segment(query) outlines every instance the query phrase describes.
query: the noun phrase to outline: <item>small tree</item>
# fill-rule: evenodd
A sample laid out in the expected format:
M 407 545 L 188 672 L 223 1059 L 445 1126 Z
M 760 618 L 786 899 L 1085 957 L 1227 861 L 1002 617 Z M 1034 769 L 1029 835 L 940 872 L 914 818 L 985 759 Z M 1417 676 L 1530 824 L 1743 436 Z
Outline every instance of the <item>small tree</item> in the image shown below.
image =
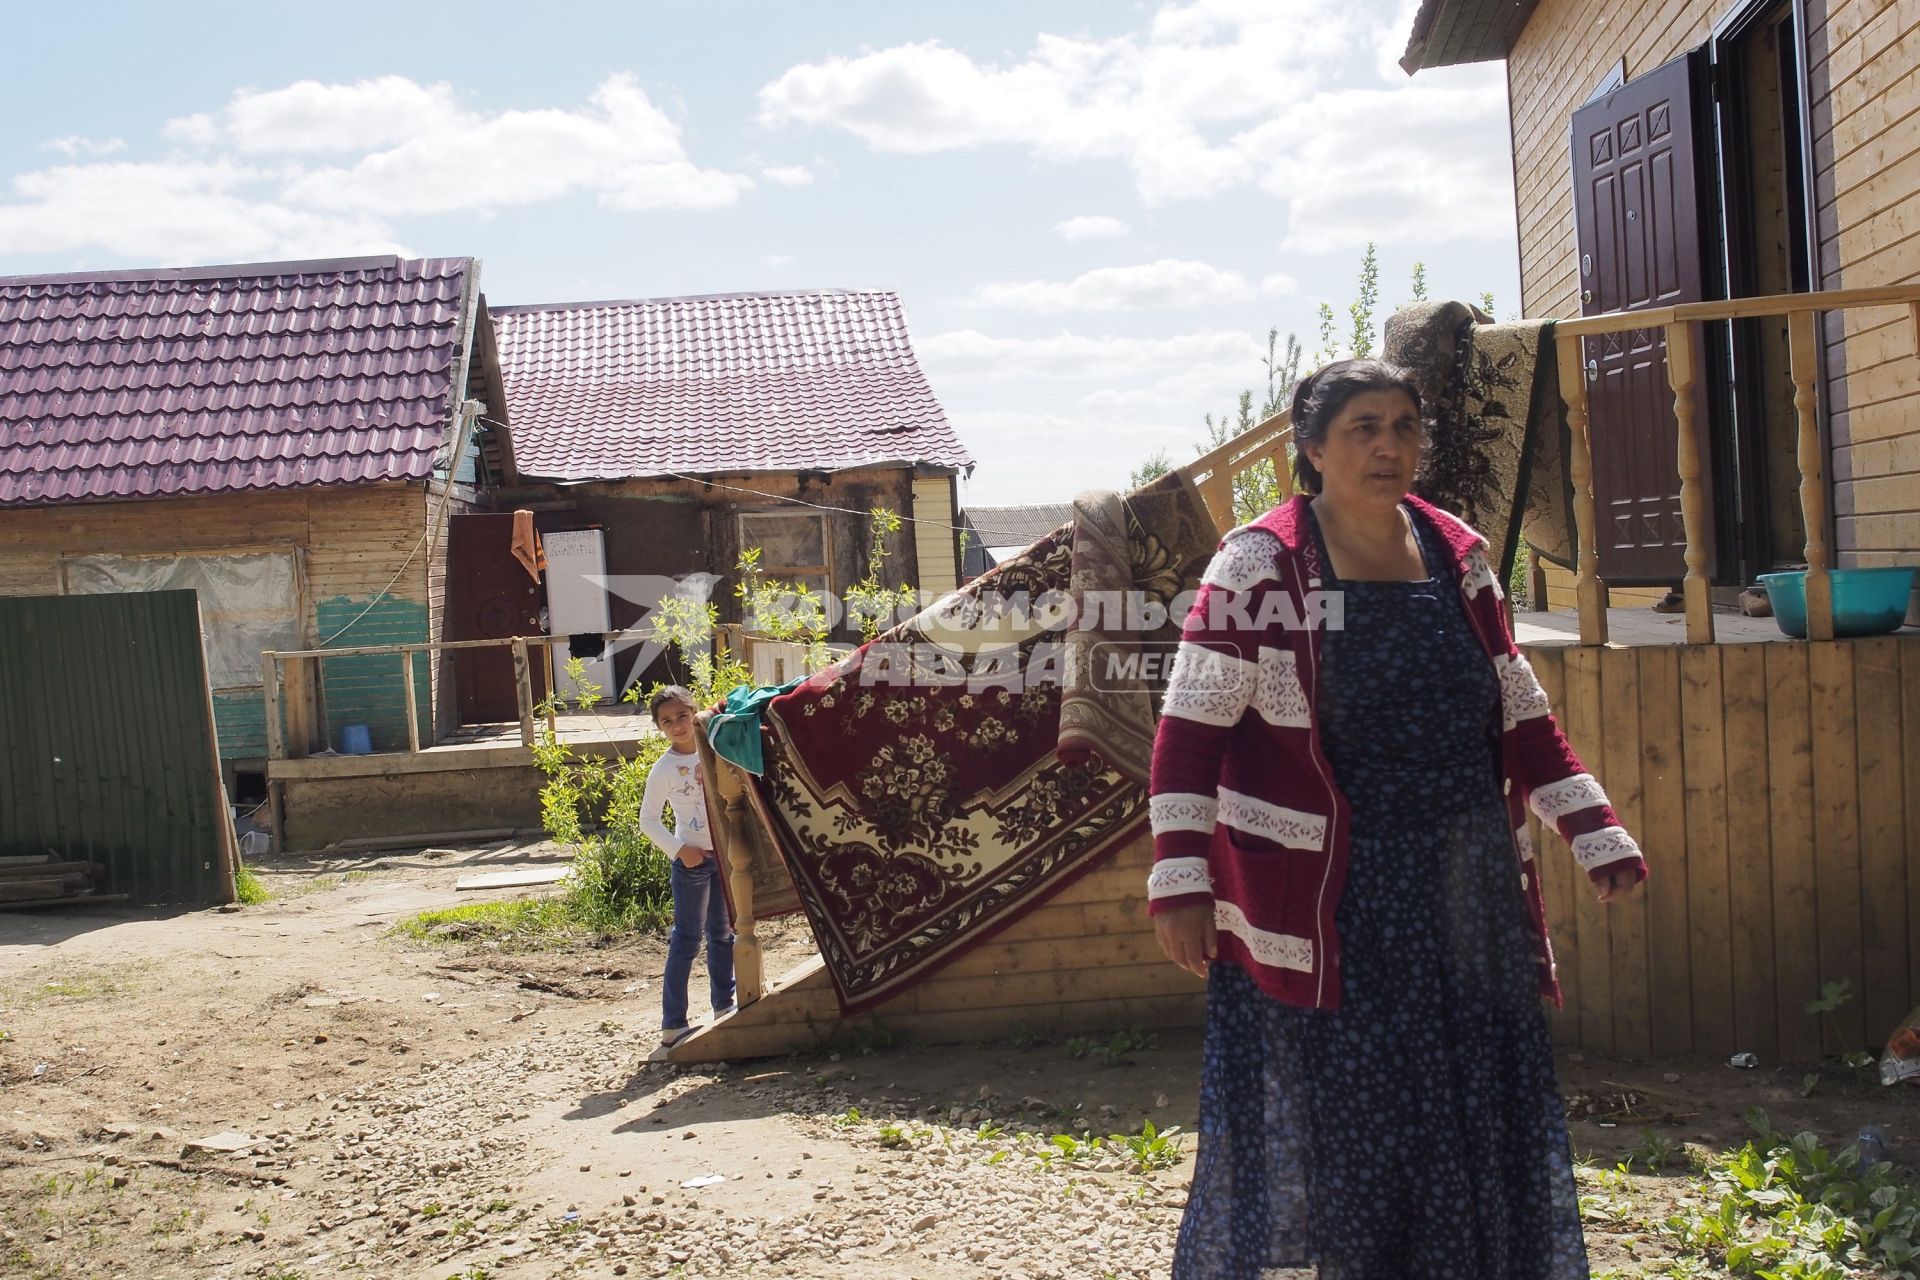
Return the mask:
M 1411 280 L 1412 301 L 1417 302 L 1427 301 L 1428 295 L 1425 264 L 1421 261 L 1417 261 L 1413 264 Z
M 1130 472 L 1128 482 L 1128 491 L 1137 490 L 1167 474 L 1173 469 L 1165 450 L 1160 450 L 1151 455 Z
M 1368 241 L 1360 268 L 1356 299 L 1348 308 L 1351 324 L 1350 347 L 1354 359 L 1370 358 L 1375 346 L 1374 319 L 1379 297 L 1378 267 L 1375 243 Z
M 902 521 L 898 514 L 886 507 L 876 506 L 869 511 L 870 537 L 865 577 L 845 591 L 847 615 L 855 621 L 864 642 L 871 642 L 900 611 L 918 603 L 917 593 L 910 584 L 888 589 L 883 583 L 884 566 L 891 553 L 888 538 L 900 530 Z

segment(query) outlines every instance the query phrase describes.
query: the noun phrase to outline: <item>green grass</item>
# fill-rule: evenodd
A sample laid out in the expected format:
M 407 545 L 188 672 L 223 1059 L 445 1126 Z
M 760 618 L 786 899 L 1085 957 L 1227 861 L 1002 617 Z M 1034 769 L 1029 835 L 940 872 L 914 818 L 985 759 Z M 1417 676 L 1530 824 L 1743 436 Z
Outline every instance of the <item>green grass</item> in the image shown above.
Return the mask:
M 260 905 L 271 899 L 272 895 L 257 874 L 245 862 L 237 866 L 235 877 L 236 895 L 238 901 L 245 905 Z
M 428 944 L 495 942 L 511 950 L 534 950 L 558 946 L 592 935 L 594 930 L 579 919 L 564 897 L 472 903 L 450 908 L 425 911 L 398 923 L 393 930 L 402 937 Z
M 27 991 L 28 1000 L 50 1000 L 55 999 L 76 1001 L 106 998 L 124 993 L 132 985 L 120 974 L 94 970 L 65 974 Z

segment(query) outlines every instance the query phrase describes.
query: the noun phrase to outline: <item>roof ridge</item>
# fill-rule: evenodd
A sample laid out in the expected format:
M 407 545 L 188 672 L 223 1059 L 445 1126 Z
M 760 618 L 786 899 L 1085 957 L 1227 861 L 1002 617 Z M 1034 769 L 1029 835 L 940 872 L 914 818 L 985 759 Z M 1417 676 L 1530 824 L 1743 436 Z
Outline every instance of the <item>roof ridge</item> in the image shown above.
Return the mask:
M 472 263 L 471 255 L 436 258 L 403 258 L 398 255 L 371 255 L 367 256 L 164 268 L 116 269 L 62 273 L 0 276 L 0 287 L 35 285 L 153 281 L 186 281 L 264 278 L 330 272 L 344 272 L 397 267 L 404 263 L 426 263 L 433 262 Z
M 812 289 L 741 291 L 707 294 L 523 304 L 488 304 L 490 314 L 510 314 L 549 311 L 562 311 L 693 302 L 812 297 L 877 296 L 899 299 L 898 291 L 893 289 L 828 287 Z

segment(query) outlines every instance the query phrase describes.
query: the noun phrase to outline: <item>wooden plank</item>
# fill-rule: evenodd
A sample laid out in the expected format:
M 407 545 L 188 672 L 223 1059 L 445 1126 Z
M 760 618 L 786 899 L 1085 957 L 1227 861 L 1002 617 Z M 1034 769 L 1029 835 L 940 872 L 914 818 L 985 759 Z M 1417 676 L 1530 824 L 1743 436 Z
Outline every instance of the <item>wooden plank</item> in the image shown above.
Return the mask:
M 1601 779 L 1621 824 L 1631 833 L 1642 831 L 1642 736 L 1640 724 L 1639 659 L 1647 650 L 1600 650 L 1602 740 Z M 1615 1054 L 1642 1060 L 1652 1055 L 1648 953 L 1648 895 L 1643 892 L 1605 908 L 1610 916 L 1610 946 Z
M 994 941 L 972 949 L 928 979 L 929 985 L 945 979 L 1043 971 L 1094 970 L 1117 966 L 1168 963 L 1151 928 L 1128 933 L 1089 938 Z
M 1814 850 L 1814 791 L 1808 643 L 1764 646 L 1768 693 L 1769 797 L 1774 915 L 1774 946 L 1780 1054 L 1783 1060 L 1798 1063 L 1814 1060 L 1821 1054 L 1818 1027 L 1804 1012 L 1804 1003 L 1817 995 L 1821 986 Z
M 1645 890 L 1648 931 L 1651 1054 L 1664 1057 L 1693 1051 L 1692 984 L 1676 980 L 1680 974 L 1690 974 L 1691 931 L 1685 812 L 1685 782 L 1681 708 L 1681 653 L 1718 652 L 1712 648 L 1663 646 L 1639 650 L 1639 737 L 1643 803 L 1638 821 L 1627 825 L 1649 859 L 1650 878 Z
M 1561 989 L 1562 1006 L 1549 1016 L 1556 1043 L 1578 1044 L 1580 997 L 1577 924 L 1573 894 L 1582 887 L 1575 882 L 1583 878 L 1557 838 L 1529 811 L 1527 821 L 1535 852 L 1535 872 L 1540 878 L 1549 939 L 1555 954 L 1557 975 Z M 1529 649 L 1527 655 L 1558 719 L 1564 706 L 1564 649 L 1559 647 Z
M 1718 1028 L 1696 1013 L 1696 1050 L 1711 1053 L 1752 1051 L 1774 1061 L 1780 1054 L 1775 987 L 1772 868 L 1770 855 L 1769 778 L 1765 649 L 1755 645 L 1719 646 L 1725 723 L 1727 849 L 1740 851 L 1728 861 L 1727 905 L 1730 921 L 1732 1021 L 1729 1035 L 1714 1036 Z
M 262 685 L 268 760 L 284 759 L 287 754 L 281 711 L 279 663 L 271 654 L 262 654 Z
M 1592 1052 L 1613 1053 L 1615 1045 L 1614 1035 L 1610 913 L 1596 899 L 1583 874 L 1574 882 L 1573 895 L 1575 905 L 1580 994 L 1580 1044 Z M 1603 650 L 1582 645 L 1565 649 L 1566 706 L 1563 727 L 1574 749 L 1591 770 L 1602 758 L 1600 658 Z M 1560 856 L 1571 862 L 1571 854 L 1561 852 Z
M 1904 863 L 1908 871 L 1907 894 L 1909 930 L 1908 963 L 1909 989 L 1915 1002 L 1920 1003 L 1920 930 L 1914 927 L 1920 920 L 1920 641 L 1903 637 L 1901 643 L 1901 687 L 1898 695 L 1902 713 L 1902 750 L 1903 794 L 1907 798 L 1904 838 Z
M 1731 866 L 1726 831 L 1728 779 L 1724 733 L 1724 674 L 1720 648 L 1687 646 L 1680 658 L 1681 739 L 1683 760 L 1688 917 L 1691 931 L 1689 974 L 1696 1048 L 1717 1053 L 1731 1038 L 1731 956 L 1728 883 Z
M 531 673 L 527 640 L 523 637 L 514 637 L 511 643 L 511 657 L 515 684 L 522 745 L 531 748 L 535 741 L 534 701 L 531 680 Z
M 1862 889 L 1862 946 L 1865 985 L 1860 991 L 1868 1041 L 1879 1046 L 1911 1008 L 1915 997 L 1908 980 L 1909 921 L 1906 914 L 1908 869 L 1905 843 L 1906 807 L 1901 715 L 1901 642 L 1891 636 L 1851 641 L 1855 686 L 1857 783 Z
M 1162 958 L 1155 962 L 1099 968 L 948 978 L 938 973 L 901 996 L 912 999 L 915 1010 L 997 1009 L 1013 1011 L 1029 1005 L 1053 1003 L 1069 999 L 1110 999 L 1172 994 L 1201 988 L 1200 980 Z
M 402 672 L 409 753 L 418 753 L 421 745 L 419 728 L 415 679 L 414 653 L 409 650 L 402 653 Z
M 1856 705 L 1853 677 L 1853 644 L 1826 642 L 1809 644 L 1809 682 L 1811 701 L 1818 956 L 1821 982 L 1847 980 L 1855 998 L 1822 1023 L 1830 1029 L 1825 1052 L 1842 1052 L 1863 1047 L 1866 1042 L 1864 1007 L 1865 971 L 1862 941 L 1861 876 L 1857 747 L 1854 730 Z
M 1827 499 L 1825 452 L 1818 430 L 1814 386 L 1818 343 L 1815 312 L 1798 309 L 1787 315 L 1791 373 L 1794 389 L 1793 402 L 1797 418 L 1797 462 L 1800 473 L 1799 495 L 1806 537 L 1805 556 L 1808 567 L 1805 586 L 1808 638 L 1817 641 L 1832 640 L 1830 560 L 1826 543 Z

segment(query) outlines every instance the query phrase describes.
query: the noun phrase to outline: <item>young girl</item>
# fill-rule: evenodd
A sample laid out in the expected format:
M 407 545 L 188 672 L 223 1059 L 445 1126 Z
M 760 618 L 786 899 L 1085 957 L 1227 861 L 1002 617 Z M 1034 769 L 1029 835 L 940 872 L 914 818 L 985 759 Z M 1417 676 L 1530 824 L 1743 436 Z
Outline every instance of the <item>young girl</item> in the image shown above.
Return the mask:
M 641 806 L 640 825 L 645 835 L 670 856 L 674 912 L 663 983 L 662 1046 L 670 1046 L 688 1034 L 688 984 L 703 929 L 706 935 L 711 1004 L 717 1016 L 731 1011 L 734 1001 L 733 937 L 724 896 L 719 887 L 697 750 L 696 708 L 692 694 L 681 686 L 668 686 L 657 691 L 649 701 L 649 711 L 671 747 L 650 768 Z M 663 808 L 671 804 L 676 827 L 670 831 L 662 820 Z

